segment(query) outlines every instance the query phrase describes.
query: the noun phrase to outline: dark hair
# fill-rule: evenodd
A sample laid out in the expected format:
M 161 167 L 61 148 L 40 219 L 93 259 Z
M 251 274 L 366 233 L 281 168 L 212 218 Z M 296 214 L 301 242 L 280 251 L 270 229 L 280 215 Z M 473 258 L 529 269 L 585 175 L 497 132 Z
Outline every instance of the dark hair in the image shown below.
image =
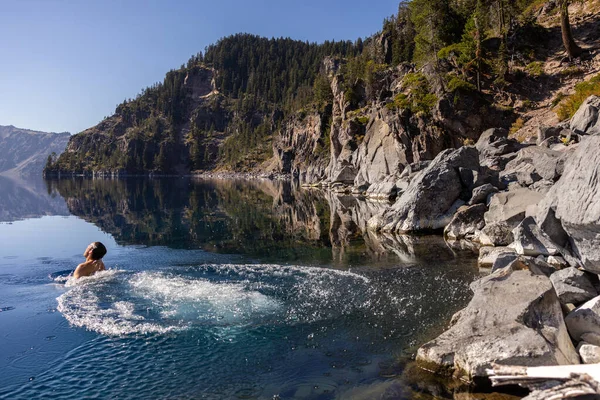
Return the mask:
M 100 242 L 96 242 L 92 243 L 93 247 L 91 253 L 91 257 L 93 260 L 97 260 L 102 259 L 107 252 L 107 250 L 105 246 Z

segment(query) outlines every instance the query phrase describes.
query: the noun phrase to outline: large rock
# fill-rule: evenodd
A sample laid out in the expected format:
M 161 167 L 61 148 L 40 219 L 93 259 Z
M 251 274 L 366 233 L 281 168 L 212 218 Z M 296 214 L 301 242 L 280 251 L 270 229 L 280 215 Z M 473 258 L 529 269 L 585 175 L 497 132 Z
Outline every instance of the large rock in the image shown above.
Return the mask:
M 598 346 L 583 342 L 579 344 L 577 349 L 579 353 L 584 364 L 596 364 L 600 363 L 600 347 Z
M 585 273 L 575 268 L 571 267 L 555 272 L 550 278 L 562 304 L 567 304 L 571 303 L 577 305 L 596 297 L 598 293 Z
M 549 256 L 557 255 L 559 252 L 559 247 L 554 243 L 541 231 L 533 217 L 526 217 L 513 231 L 514 242 L 510 245 L 519 255 L 534 256 Z
M 495 186 L 488 183 L 485 184 L 477 187 L 473 189 L 471 198 L 468 202 L 470 205 L 480 203 L 487 203 L 488 196 L 499 191 Z
M 600 149 L 600 136 L 585 137 L 565 165 L 565 171 L 560 179 L 550 190 L 544 199 L 539 205 L 536 219 L 544 231 L 546 231 L 542 224 L 547 225 L 558 236 L 563 236 L 561 230 L 567 234 L 569 243 L 573 254 L 580 262 L 586 270 L 596 273 L 600 273 Z M 570 264 L 573 263 L 567 258 Z
M 501 180 L 505 183 L 516 181 L 523 186 L 528 186 L 540 180 L 556 181 L 564 171 L 564 159 L 561 152 L 538 146 L 529 146 L 518 151 L 516 158 L 507 163 L 506 167 L 500 174 Z
M 596 96 L 589 96 L 584 102 L 572 118 L 570 122 L 570 129 L 578 134 L 587 134 L 591 135 L 596 134 L 600 134 L 600 97 Z
M 464 206 L 459 209 L 445 229 L 444 234 L 445 238 L 454 240 L 467 239 L 471 239 L 484 227 L 485 223 L 483 218 L 484 214 L 487 210 L 486 204 L 477 204 L 470 206 Z
M 353 183 L 356 176 L 356 171 L 353 165 L 344 165 L 331 176 L 331 182 L 339 182 L 349 184 Z
M 528 207 L 538 204 L 543 197 L 540 193 L 524 188 L 494 194 L 491 198 L 489 206 L 489 210 L 485 215 L 485 220 L 486 224 L 499 223 L 504 223 L 513 230 L 524 218 Z
M 527 270 L 515 271 L 504 269 L 479 280 L 471 286 L 474 292 L 473 298 L 467 307 L 455 315 L 450 329 L 418 350 L 417 361 L 438 372 L 451 372 L 454 376 L 469 379 L 486 376 L 486 371 L 493 363 L 511 365 L 533 366 L 579 364 L 579 358 L 569 337 L 563 318 L 560 304 L 549 279 L 542 275 L 536 275 Z
M 499 269 L 508 267 L 514 270 L 521 270 L 526 269 L 537 275 L 544 275 L 549 277 L 556 273 L 557 269 L 543 260 L 537 258 L 519 255 L 515 253 L 512 254 L 508 253 L 504 253 L 497 258 L 492 267 L 492 273 Z
M 507 246 L 512 243 L 514 239 L 511 226 L 504 222 L 495 222 L 486 224 L 479 234 L 476 239 L 481 245 L 486 246 Z
M 459 167 L 477 170 L 479 167 L 477 150 L 472 147 L 462 147 L 456 150 L 448 149 L 439 154 L 428 167 L 417 174 L 410 183 L 406 190 L 391 207 L 381 215 L 373 218 L 369 223 L 370 229 L 392 232 L 411 232 L 443 229 L 450 221 L 457 208 L 465 202 L 458 201 L 463 188 L 458 171 Z
M 576 309 L 567 315 L 565 319 L 570 335 L 577 341 L 581 340 L 583 334 L 600 334 L 600 296 L 597 296 Z
M 499 170 L 503 169 L 506 164 L 517 155 L 515 154 L 508 156 L 508 155 L 516 152 L 523 147 L 521 144 L 515 140 L 508 138 L 508 131 L 501 128 L 494 128 L 486 130 L 482 133 L 476 144 L 476 147 L 479 152 L 480 164 L 484 166 Z
M 396 181 L 392 175 L 391 177 L 383 181 L 375 183 L 369 186 L 365 194 L 367 197 L 375 199 L 389 200 L 395 198 L 398 192 L 398 188 L 396 184 Z
M 479 252 L 478 261 L 478 266 L 481 268 L 492 268 L 492 267 L 500 257 L 507 255 L 511 256 L 511 261 L 517 256 L 514 250 L 510 248 L 506 247 L 495 247 L 485 246 L 480 248 Z
M 539 147 L 543 142 L 550 138 L 557 138 L 559 135 L 562 128 L 558 127 L 540 126 L 537 131 L 537 136 L 536 143 Z

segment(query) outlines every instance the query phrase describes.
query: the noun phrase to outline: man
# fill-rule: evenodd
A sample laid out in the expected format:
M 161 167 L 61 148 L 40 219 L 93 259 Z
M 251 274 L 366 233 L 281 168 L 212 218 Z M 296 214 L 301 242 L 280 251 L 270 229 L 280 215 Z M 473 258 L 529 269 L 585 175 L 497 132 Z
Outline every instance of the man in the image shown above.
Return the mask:
M 86 261 L 78 265 L 73 274 L 74 278 L 77 279 L 84 276 L 90 276 L 99 271 L 106 270 L 102 259 L 107 252 L 106 247 L 102 243 L 98 242 L 94 242 L 89 245 L 86 249 L 83 255 L 86 257 Z

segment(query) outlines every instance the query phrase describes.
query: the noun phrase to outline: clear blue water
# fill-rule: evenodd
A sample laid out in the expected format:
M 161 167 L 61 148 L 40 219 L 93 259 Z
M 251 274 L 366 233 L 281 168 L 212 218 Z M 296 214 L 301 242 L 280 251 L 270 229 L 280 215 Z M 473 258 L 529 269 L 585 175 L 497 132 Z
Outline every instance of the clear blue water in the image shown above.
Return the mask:
M 287 182 L 199 181 L 178 178 L 154 180 L 71 180 L 25 183 L 0 177 L 0 399 L 62 398 L 69 399 L 93 398 L 260 399 L 412 398 L 414 389 L 404 380 L 402 359 L 415 352 L 416 346 L 438 334 L 454 312 L 464 306 L 470 297 L 468 285 L 478 275 L 473 255 L 453 252 L 436 237 L 376 237 L 364 230 L 367 219 L 385 205 L 295 188 Z M 78 282 L 68 279 L 68 274 L 82 259 L 82 252 L 91 241 L 102 241 L 110 251 L 104 259 L 109 270 Z

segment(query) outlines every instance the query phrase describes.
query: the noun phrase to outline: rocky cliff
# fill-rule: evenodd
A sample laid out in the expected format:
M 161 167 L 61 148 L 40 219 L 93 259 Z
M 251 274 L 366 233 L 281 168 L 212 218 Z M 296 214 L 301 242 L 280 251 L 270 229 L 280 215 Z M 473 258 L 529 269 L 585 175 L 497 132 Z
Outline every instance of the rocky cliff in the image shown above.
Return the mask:
M 398 187 L 396 183 L 407 166 L 432 159 L 444 149 L 459 147 L 464 141 L 475 140 L 486 127 L 510 125 L 514 118 L 512 112 L 499 109 L 482 95 L 470 90 L 458 89 L 451 91 L 445 87 L 445 82 L 439 78 L 439 70 L 431 68 L 416 69 L 413 65 L 405 64 L 379 71 L 371 84 L 360 81 L 349 84 L 343 72 L 344 60 L 328 58 L 324 60 L 322 68 L 329 81 L 333 97 L 330 114 L 326 112 L 296 115 L 286 122 L 274 144 L 273 154 L 280 172 L 290 173 L 304 185 L 346 186 L 346 190 L 374 197 L 393 197 Z M 416 80 L 436 95 L 431 110 L 415 112 L 397 105 L 398 96 L 410 96 Z M 349 95 L 349 91 L 363 93 L 355 104 Z M 474 109 L 479 110 L 486 118 L 470 113 Z
M 13 126 L 0 126 L 0 174 L 5 174 L 27 176 L 41 176 L 49 155 L 53 153 L 57 155 L 61 154 L 65 148 L 70 138 L 70 133 L 49 133 L 17 128 Z

